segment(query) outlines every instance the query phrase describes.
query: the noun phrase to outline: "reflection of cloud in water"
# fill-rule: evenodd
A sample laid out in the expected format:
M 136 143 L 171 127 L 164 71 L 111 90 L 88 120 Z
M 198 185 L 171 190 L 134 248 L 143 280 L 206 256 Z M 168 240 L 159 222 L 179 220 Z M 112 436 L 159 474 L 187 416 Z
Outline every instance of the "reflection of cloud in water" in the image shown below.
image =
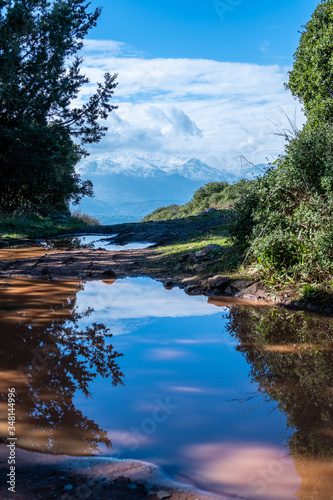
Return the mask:
M 160 349 L 153 349 L 150 354 L 150 355 L 153 360 L 170 360 L 183 357 L 185 356 L 189 356 L 188 352 L 177 349 L 167 349 L 164 348 Z
M 248 498 L 278 500 L 290 500 L 300 484 L 300 478 L 296 475 L 292 459 L 286 455 L 286 449 L 275 447 L 261 446 L 257 443 L 252 446 L 233 443 L 212 443 L 192 445 L 183 448 L 182 453 L 185 459 L 193 463 L 191 468 L 194 472 L 189 475 L 190 481 L 198 482 L 202 485 L 203 481 L 210 485 L 224 485 L 225 491 L 231 494 L 243 494 Z
M 148 321 L 149 318 L 164 318 L 201 317 L 215 314 L 219 312 L 217 308 L 207 303 L 207 298 L 202 296 L 188 296 L 181 290 L 177 288 L 168 291 L 164 289 L 163 285 L 148 278 L 129 278 L 116 281 L 111 287 L 102 282 L 87 282 L 84 287 L 84 293 L 77 293 L 77 307 L 80 312 L 91 306 L 94 310 L 86 321 L 93 322 L 102 322 L 112 326 L 113 335 L 128 333 L 134 330 L 137 325 L 128 322 L 124 323 L 120 320 L 140 320 L 140 326 L 143 320 Z
M 203 387 L 181 386 L 171 386 L 170 388 L 170 392 L 175 392 L 199 394 L 212 395 L 222 396 L 229 393 L 229 391 L 224 390 L 220 389 L 216 389 L 209 387 Z

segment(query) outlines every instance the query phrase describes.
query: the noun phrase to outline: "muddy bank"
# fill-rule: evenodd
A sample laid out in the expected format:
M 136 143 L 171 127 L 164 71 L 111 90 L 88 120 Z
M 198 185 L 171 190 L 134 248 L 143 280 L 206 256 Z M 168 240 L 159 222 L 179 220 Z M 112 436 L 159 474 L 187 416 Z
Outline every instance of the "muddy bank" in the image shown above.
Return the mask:
M 13 278 L 21 278 L 25 277 L 42 279 L 109 280 L 130 277 L 146 276 L 162 281 L 166 288 L 179 287 L 189 294 L 198 295 L 202 294 L 215 297 L 220 296 L 241 298 L 258 303 L 279 305 L 293 309 L 306 310 L 331 315 L 333 314 L 333 305 L 328 302 L 320 304 L 315 304 L 310 301 L 296 301 L 286 296 L 274 295 L 265 289 L 262 283 L 243 279 L 232 280 L 228 276 L 220 275 L 208 276 L 204 271 L 193 275 L 186 275 L 177 263 L 178 269 L 170 269 L 170 266 L 161 266 L 158 248 L 149 248 L 145 249 L 114 252 L 102 249 L 90 250 L 44 251 L 37 250 L 36 255 L 30 253 L 28 257 L 14 258 L 12 253 L 6 255 L 3 250 L 0 254 L 0 280 L 7 281 Z M 12 259 L 7 258 L 10 254 Z
M 211 270 L 211 266 L 221 252 L 226 250 L 216 245 L 204 245 L 199 251 L 179 252 L 177 245 L 196 239 L 205 239 L 207 235 L 225 232 L 230 217 L 223 212 L 216 211 L 212 216 L 197 216 L 167 221 L 123 224 L 108 226 L 83 227 L 74 234 L 116 235 L 111 239 L 113 244 L 123 245 L 135 242 L 146 242 L 155 245 L 148 248 L 138 250 L 108 251 L 102 248 L 80 250 L 69 248 L 61 250 L 46 250 L 40 247 L 41 241 L 33 241 L 34 248 L 0 249 L 0 280 L 7 280 L 11 278 L 27 277 L 49 279 L 60 279 L 105 280 L 128 277 L 147 276 L 162 281 L 166 288 L 180 287 L 190 294 L 204 294 L 210 296 L 240 297 L 248 301 L 279 305 L 294 309 L 303 309 L 333 316 L 333 301 L 331 297 L 316 302 L 312 299 L 298 301 L 290 294 L 273 293 L 259 281 L 252 281 L 246 278 L 231 279 L 227 270 L 219 274 Z M 164 255 L 163 247 L 170 244 L 175 246 L 174 255 L 170 258 Z
M 193 216 L 182 219 L 176 219 L 167 221 L 132 223 L 122 224 L 107 226 L 88 226 L 82 228 L 73 234 L 81 234 L 85 233 L 94 234 L 114 234 L 118 235 L 112 240 L 116 244 L 124 244 L 143 241 L 162 245 L 182 242 L 190 236 L 204 234 L 224 224 L 228 223 L 229 219 L 222 211 L 216 211 L 212 217 L 206 216 Z
M 145 462 L 130 460 L 118 460 L 111 458 L 87 457 L 74 457 L 50 455 L 16 449 L 16 481 L 15 493 L 9 491 L 6 476 L 9 472 L 8 459 L 8 448 L 4 445 L 0 445 L 0 462 L 1 482 L 0 486 L 1 498 L 14 498 L 18 500 L 54 499 L 71 500 L 93 499 L 98 500 L 130 500 L 143 499 L 160 500 L 169 498 L 171 500 L 227 500 L 227 497 L 203 492 L 186 485 L 178 483 L 164 476 L 156 466 Z
M 160 245 L 167 244 L 171 241 L 174 242 L 181 242 L 190 235 L 197 234 L 203 234 L 229 221 L 230 217 L 223 212 L 216 210 L 213 216 L 192 216 L 182 219 L 178 219 L 167 221 L 117 224 L 113 225 L 93 226 L 83 226 L 75 230 L 71 230 L 70 234 L 82 235 L 83 234 L 118 234 L 114 240 L 115 244 L 122 244 L 141 241 L 146 241 Z M 35 245 L 40 239 L 23 239 L 11 239 L 10 245 Z M 10 242 L 0 239 L 0 248 L 8 248 Z

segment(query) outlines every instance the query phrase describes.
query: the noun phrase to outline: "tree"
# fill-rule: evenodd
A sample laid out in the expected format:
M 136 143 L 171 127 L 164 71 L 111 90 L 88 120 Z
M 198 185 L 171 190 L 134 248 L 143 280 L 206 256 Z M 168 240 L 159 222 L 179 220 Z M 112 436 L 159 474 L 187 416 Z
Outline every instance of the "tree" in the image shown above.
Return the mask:
M 32 209 L 40 211 L 44 206 L 65 209 L 71 200 L 76 204 L 83 195 L 92 195 L 92 185 L 90 181 L 83 183 L 75 172 L 74 166 L 86 152 L 83 145 L 100 141 L 107 129 L 99 123 L 99 119 L 105 119 L 116 106 L 109 104 L 116 85 L 116 75 L 105 74 L 103 83 L 98 83 L 96 91 L 84 105 L 74 105 L 80 90 L 90 80 L 79 71 L 83 60 L 77 53 L 83 48 L 83 40 L 91 28 L 95 26 L 101 11 L 88 12 L 89 4 L 84 0 L 0 0 L 0 165 L 1 179 L 0 208 L 8 213 L 20 209 Z
M 333 123 L 333 0 L 324 0 L 317 7 L 302 33 L 299 45 L 294 56 L 294 63 L 293 68 L 289 73 L 289 81 L 286 87 L 290 89 L 292 93 L 303 105 L 308 118 L 311 118 L 318 122 L 323 120 Z

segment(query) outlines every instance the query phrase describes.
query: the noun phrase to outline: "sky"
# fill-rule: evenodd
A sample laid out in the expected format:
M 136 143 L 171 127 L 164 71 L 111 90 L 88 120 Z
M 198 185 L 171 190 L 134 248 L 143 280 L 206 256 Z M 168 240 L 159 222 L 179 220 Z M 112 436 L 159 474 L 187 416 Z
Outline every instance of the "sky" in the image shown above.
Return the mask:
M 83 70 L 90 78 L 92 84 L 84 89 L 80 99 L 85 100 L 106 71 L 118 74 L 118 85 L 113 100 L 119 107 L 108 120 L 109 131 L 100 144 L 91 147 L 92 154 L 116 151 L 157 152 L 195 157 L 216 156 L 228 159 L 241 154 L 254 163 L 274 160 L 283 149 L 283 140 L 276 132 L 288 125 L 286 114 L 300 126 L 304 121 L 300 105 L 284 87 L 298 43 L 301 28 L 310 18 L 318 2 L 314 0 L 265 0 L 140 0 L 92 0 L 91 8 L 101 6 L 103 10 L 97 26 L 90 32 L 85 44 Z

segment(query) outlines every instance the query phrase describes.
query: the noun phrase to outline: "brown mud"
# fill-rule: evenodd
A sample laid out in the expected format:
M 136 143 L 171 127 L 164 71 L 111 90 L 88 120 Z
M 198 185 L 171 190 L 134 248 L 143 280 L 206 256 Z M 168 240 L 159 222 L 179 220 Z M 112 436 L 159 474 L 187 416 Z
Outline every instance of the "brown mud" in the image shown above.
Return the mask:
M 77 250 L 69 248 L 62 250 L 47 250 L 36 245 L 36 241 L 31 242 L 34 246 L 28 248 L 0 249 L 0 280 L 25 277 L 51 279 L 111 279 L 129 277 L 146 276 L 162 281 L 167 288 L 178 286 L 190 294 L 204 294 L 210 296 L 232 296 L 241 297 L 245 300 L 284 306 L 293 309 L 308 310 L 328 315 L 333 315 L 333 301 L 329 298 L 324 301 L 298 300 L 290 294 L 274 293 L 258 281 L 249 280 L 247 276 L 236 279 L 230 279 L 227 272 L 221 275 L 210 274 L 205 263 L 209 255 L 198 260 L 194 254 L 179 255 L 176 260 L 163 257 L 163 245 L 176 245 L 192 238 L 203 238 L 227 224 L 229 220 L 225 213 L 216 211 L 213 217 L 192 217 L 167 221 L 125 224 L 106 226 L 83 227 L 74 234 L 94 234 L 117 235 L 112 239 L 112 243 L 122 245 L 135 242 L 149 242 L 154 246 L 139 250 L 107 251 L 103 249 L 89 249 Z M 194 266 L 185 260 L 194 261 Z

